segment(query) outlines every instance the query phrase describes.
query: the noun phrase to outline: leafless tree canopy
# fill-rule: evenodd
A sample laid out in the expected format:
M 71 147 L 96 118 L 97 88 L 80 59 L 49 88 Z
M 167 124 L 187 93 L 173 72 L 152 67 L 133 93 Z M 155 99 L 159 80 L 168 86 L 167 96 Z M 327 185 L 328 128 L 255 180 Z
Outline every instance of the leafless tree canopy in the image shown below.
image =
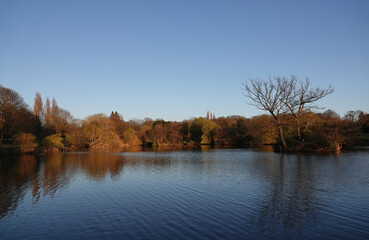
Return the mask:
M 297 136 L 301 140 L 300 119 L 305 110 L 315 107 L 312 104 L 333 92 L 332 86 L 330 86 L 326 89 L 316 88 L 311 88 L 311 83 L 306 77 L 305 81 L 299 80 L 294 76 L 290 76 L 292 78 L 282 77 L 269 78 L 269 80 L 249 79 L 249 83 L 243 83 L 245 91 L 245 96 L 251 100 L 251 104 L 257 107 L 258 109 L 268 111 L 275 119 L 280 131 L 280 137 L 284 146 L 283 128 L 280 126 L 284 124 L 281 119 L 281 115 L 289 114 L 293 116 L 296 122 Z
M 315 88 L 311 88 L 311 84 L 310 80 L 306 77 L 305 81 L 299 80 L 298 81 L 296 77 L 292 76 L 291 79 L 286 80 L 289 84 L 292 87 L 293 91 L 290 98 L 285 103 L 286 106 L 293 115 L 297 115 L 307 108 L 310 109 L 315 106 L 308 105 L 314 103 L 320 99 L 334 92 L 334 88 L 330 85 L 327 89 Z
M 311 83 L 307 77 L 305 81 L 299 80 L 294 76 L 290 78 L 284 77 L 276 77 L 267 81 L 258 79 L 249 79 L 249 83 L 243 83 L 244 88 L 246 91 L 245 96 L 249 98 L 252 102 L 250 103 L 259 109 L 268 111 L 273 114 L 290 112 L 292 115 L 296 115 L 301 112 L 309 105 L 328 95 L 333 92 L 333 87 L 329 86 L 327 89 L 315 88 L 311 88 Z
M 273 82 L 271 78 L 269 81 L 264 81 L 257 79 L 250 79 L 250 85 L 246 83 L 243 83 L 244 87 L 246 91 L 245 96 L 252 100 L 251 104 L 255 106 L 261 110 L 265 110 L 269 112 L 273 115 L 277 115 L 282 111 L 283 103 L 279 100 L 283 97 L 283 92 L 281 89 L 281 85 L 277 82 Z
M 279 78 L 271 79 L 270 77 L 268 81 L 264 81 L 257 79 L 249 79 L 250 85 L 246 83 L 243 84 L 246 91 L 245 96 L 252 100 L 251 104 L 257 107 L 258 109 L 268 111 L 274 118 L 278 128 L 283 148 L 288 148 L 284 138 L 282 116 L 285 112 L 285 106 L 284 102 L 288 101 L 292 92 L 293 92 L 292 88 L 285 79 Z

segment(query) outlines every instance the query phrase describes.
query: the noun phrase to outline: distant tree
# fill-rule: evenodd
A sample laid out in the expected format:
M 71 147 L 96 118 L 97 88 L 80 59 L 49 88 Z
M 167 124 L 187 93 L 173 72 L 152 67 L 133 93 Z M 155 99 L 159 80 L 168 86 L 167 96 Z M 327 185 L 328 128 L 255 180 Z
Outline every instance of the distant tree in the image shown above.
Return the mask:
M 358 121 L 360 117 L 360 116 L 363 112 L 361 110 L 351 111 L 353 110 L 346 112 L 346 114 L 344 116 L 345 119 L 352 121 Z
M 195 121 L 193 120 L 188 123 L 188 127 L 189 139 L 195 142 L 201 143 L 202 131 L 202 126 L 195 120 Z
M 142 144 L 141 140 L 138 138 L 135 130 L 131 128 L 130 128 L 126 130 L 125 130 L 123 134 L 124 138 L 124 143 L 125 143 L 131 146 L 137 146 Z
M 168 143 L 169 132 L 169 128 L 170 122 L 167 122 L 161 119 L 159 119 L 154 122 L 151 129 L 147 131 L 147 135 L 154 145 L 159 145 L 159 146 L 164 143 Z
M 142 125 L 148 124 L 148 122 L 151 128 L 153 121 L 152 119 L 139 120 L 141 119 L 131 119 L 130 121 L 129 119 L 128 125 L 129 127 L 127 128 L 131 128 L 135 130 L 135 131 L 139 131 Z
M 170 122 L 170 123 L 168 126 L 168 135 L 167 139 L 168 143 L 175 144 L 177 144 L 182 143 L 184 138 L 186 134 L 183 133 L 183 127 L 184 129 L 183 123 L 177 122 Z
M 213 136 L 217 127 L 217 124 L 210 120 L 201 117 L 195 119 L 190 122 L 189 130 L 191 137 L 192 140 L 199 143 L 204 144 L 212 144 L 214 141 Z
M 359 113 L 359 118 L 358 123 L 360 127 L 361 125 L 362 132 L 368 134 L 369 132 L 369 114 L 365 113 L 361 111 L 360 115 Z
M 175 122 L 168 122 L 161 119 L 158 119 L 153 123 L 151 128 L 150 129 L 146 131 L 146 137 L 148 141 L 155 145 L 159 146 L 163 144 L 177 144 L 182 142 L 183 138 L 181 134 L 182 125 Z
M 117 135 L 123 138 L 123 133 L 127 128 L 128 130 L 128 125 L 124 120 L 122 116 L 117 112 L 115 111 L 114 113 L 113 110 L 109 118 L 111 122 L 113 128 Z
M 121 143 L 120 137 L 116 134 L 112 128 L 110 120 L 106 115 L 102 114 L 96 114 L 86 118 L 83 123 L 83 128 L 86 135 L 88 139 L 88 143 L 89 147 L 94 148 L 101 148 L 118 147 Z
M 238 119 L 237 117 L 237 122 L 236 124 L 237 128 L 236 133 L 237 145 L 241 146 L 248 145 L 249 145 L 252 139 L 252 137 L 250 133 L 250 120 L 243 117 L 239 117 Z
M 65 145 L 72 149 L 81 149 L 86 148 L 86 147 L 89 143 L 88 138 L 85 133 L 83 127 L 83 123 L 81 120 L 77 119 L 73 119 L 68 125 L 68 130 L 64 132 L 65 138 Z
M 218 119 L 214 120 L 213 120 L 217 125 L 217 127 L 213 135 L 214 143 L 218 145 L 243 145 L 241 138 L 239 133 L 242 132 L 238 128 L 238 123 L 239 117 L 234 117 L 230 116 L 232 117 L 219 117 Z
M 265 114 L 261 115 L 260 115 L 252 117 L 249 121 L 249 132 L 251 144 L 252 145 L 276 144 L 279 134 L 278 128 L 275 127 L 275 120 L 273 116 Z
M 60 134 L 64 134 L 65 132 L 69 132 L 70 123 L 71 125 L 75 119 L 73 117 L 70 112 L 65 109 L 59 107 L 55 98 L 52 99 L 52 104 L 50 108 L 50 103 L 49 98 L 46 99 L 45 108 L 44 118 L 45 126 L 45 134 L 48 135 L 55 133 Z
M 322 115 L 327 116 L 331 118 L 340 119 L 340 115 L 336 112 L 333 110 L 329 109 L 325 111 L 320 115 Z
M 55 127 L 57 133 L 69 132 L 70 126 L 73 123 L 74 119 L 71 113 L 65 109 L 61 108 L 59 108 L 58 115 L 56 116 Z
M 339 150 L 345 145 L 351 145 L 360 132 L 359 126 L 351 121 L 346 119 L 341 119 L 337 113 L 332 110 L 328 110 L 320 114 L 315 114 L 315 122 L 311 125 L 310 129 L 309 134 L 306 135 L 307 144 L 311 145 L 311 149 L 324 150 Z

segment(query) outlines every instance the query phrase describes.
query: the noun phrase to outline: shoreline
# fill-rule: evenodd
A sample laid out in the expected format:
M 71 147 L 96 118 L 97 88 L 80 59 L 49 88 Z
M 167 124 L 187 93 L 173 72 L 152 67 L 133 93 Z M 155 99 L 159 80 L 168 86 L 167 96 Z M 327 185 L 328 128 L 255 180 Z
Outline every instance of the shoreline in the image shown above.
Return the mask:
M 69 149 L 67 148 L 63 150 L 53 151 L 49 151 L 43 150 L 39 147 L 35 152 L 22 153 L 18 145 L 14 145 L 8 144 L 4 145 L 0 145 L 0 157 L 3 156 L 32 155 L 45 154 L 50 154 L 68 152 L 68 153 L 87 152 L 108 152 L 112 153 L 127 152 L 143 152 L 147 151 L 158 152 L 172 151 L 193 150 L 200 150 L 223 149 L 262 149 L 263 151 L 281 153 L 294 153 L 298 154 L 301 153 L 324 154 L 328 154 L 332 153 L 336 154 L 345 151 L 354 151 L 358 149 L 369 146 L 369 145 L 366 141 L 365 144 L 356 144 L 349 146 L 347 146 L 339 150 L 333 149 L 319 149 L 313 150 L 309 149 L 303 150 L 290 150 L 278 151 L 274 149 L 272 145 L 248 146 L 224 145 L 192 145 L 190 146 L 182 144 L 172 145 L 173 144 L 164 145 L 153 147 L 141 145 L 139 146 L 128 146 L 117 148 L 113 148 L 77 149 Z

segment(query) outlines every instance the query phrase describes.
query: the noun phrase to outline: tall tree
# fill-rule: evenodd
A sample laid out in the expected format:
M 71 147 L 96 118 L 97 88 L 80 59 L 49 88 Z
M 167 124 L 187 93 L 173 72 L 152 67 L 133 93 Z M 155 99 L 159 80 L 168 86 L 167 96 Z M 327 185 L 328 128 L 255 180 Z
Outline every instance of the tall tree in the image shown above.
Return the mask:
M 12 123 L 11 119 L 17 109 L 18 109 L 25 106 L 23 100 L 19 94 L 13 90 L 8 88 L 6 88 L 0 85 L 0 117 L 2 124 L 1 123 L 0 144 L 2 144 L 3 143 L 6 130 Z
M 123 132 L 129 127 L 127 127 L 125 122 L 122 116 L 116 111 L 114 113 L 113 110 L 109 118 L 111 122 L 113 128 L 117 135 L 123 138 Z
M 284 136 L 284 132 L 283 128 L 284 124 L 282 118 L 284 113 L 284 104 L 285 98 L 289 96 L 284 92 L 286 87 L 284 82 L 278 80 L 277 78 L 273 79 L 269 78 L 269 80 L 249 79 L 249 83 L 243 83 L 244 88 L 245 92 L 245 96 L 251 100 L 251 104 L 255 106 L 261 110 L 268 111 L 273 117 L 275 121 L 277 127 L 279 131 L 279 135 L 284 149 L 287 149 L 287 145 Z
M 46 127 L 50 128 L 48 127 L 50 127 L 51 119 L 51 111 L 49 98 L 47 97 L 45 105 L 45 119 L 44 119 Z
M 57 104 L 56 100 L 53 96 L 51 110 L 51 124 L 54 129 L 57 133 L 60 133 L 60 130 L 58 122 L 59 122 L 59 108 Z
M 83 123 L 83 129 L 85 133 L 88 138 L 89 147 L 94 148 L 102 147 L 117 146 L 121 145 L 121 141 L 119 137 L 112 128 L 110 119 L 106 115 L 102 114 L 96 114 L 86 118 Z
M 37 92 L 35 97 L 34 102 L 33 112 L 36 117 L 38 117 L 39 120 L 42 121 L 43 108 L 43 104 L 42 99 L 40 93 Z
M 0 118 L 1 122 L 0 127 L 0 144 L 2 144 L 5 138 L 9 138 L 18 133 L 27 131 L 32 133 L 34 130 L 34 117 L 24 102 L 22 97 L 15 91 L 11 89 L 0 86 Z
M 283 94 L 281 100 L 285 105 L 285 106 L 294 118 L 296 122 L 297 134 L 298 139 L 301 140 L 301 118 L 305 110 L 311 110 L 314 106 L 312 104 L 324 97 L 332 93 L 334 90 L 332 86 L 330 86 L 326 89 L 315 88 L 311 88 L 311 83 L 307 77 L 305 81 L 299 80 L 294 76 L 291 76 L 291 78 L 281 77 L 276 77 L 277 81 L 281 82 L 283 87 Z

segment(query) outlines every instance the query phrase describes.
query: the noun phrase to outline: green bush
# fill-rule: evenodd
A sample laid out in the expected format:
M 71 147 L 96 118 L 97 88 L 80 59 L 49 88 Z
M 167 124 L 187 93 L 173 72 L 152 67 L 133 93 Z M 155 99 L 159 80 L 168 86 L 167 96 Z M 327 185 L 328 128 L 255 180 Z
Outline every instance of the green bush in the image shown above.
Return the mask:
M 216 123 L 210 120 L 201 117 L 195 119 L 190 123 L 189 130 L 191 137 L 192 140 L 201 144 L 212 144 L 214 141 L 213 136 L 215 131 L 217 127 Z
M 44 138 L 43 143 L 44 145 L 49 146 L 53 146 L 59 148 L 59 149 L 63 149 L 64 147 L 63 139 L 60 134 L 54 134 L 49 136 L 48 136 Z

